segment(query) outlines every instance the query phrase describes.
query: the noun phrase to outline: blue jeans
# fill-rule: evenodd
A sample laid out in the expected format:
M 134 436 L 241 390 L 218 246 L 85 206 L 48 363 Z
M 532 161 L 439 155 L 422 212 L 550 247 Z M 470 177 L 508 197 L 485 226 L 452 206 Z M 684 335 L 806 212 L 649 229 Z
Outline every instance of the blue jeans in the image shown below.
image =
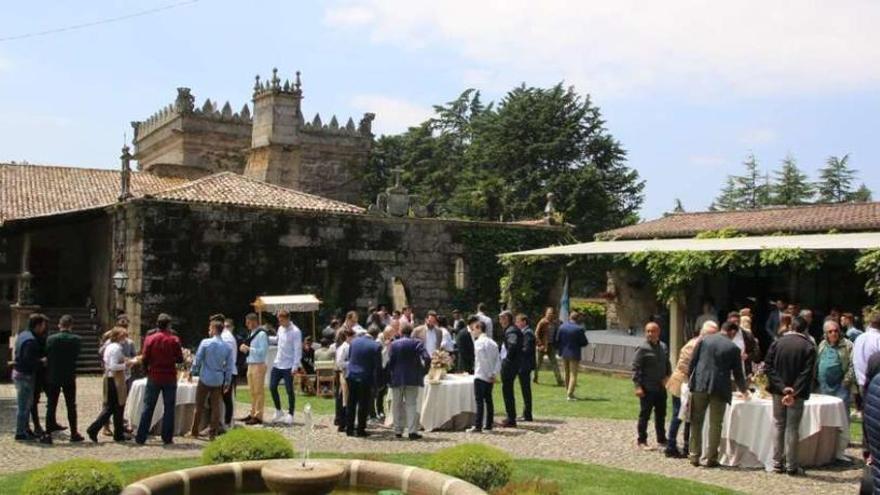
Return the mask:
M 293 378 L 291 373 L 292 369 L 281 369 L 273 367 L 270 376 L 270 382 L 269 386 L 274 405 L 276 410 L 281 410 L 281 402 L 278 390 L 279 383 L 283 380 L 288 398 L 289 413 L 293 416 L 295 409 L 295 400 L 293 388 Z
M 672 417 L 669 428 L 666 451 L 675 451 L 677 448 L 677 437 L 680 426 L 681 428 L 682 421 L 679 417 L 681 406 L 681 397 L 672 396 Z M 687 451 L 689 447 L 690 427 L 690 423 L 686 421 L 683 433 L 683 447 L 684 451 Z
M 26 435 L 28 428 L 31 409 L 34 398 L 35 378 L 35 374 L 22 374 L 16 373 L 14 381 L 16 390 L 17 402 L 16 427 L 16 435 Z
M 144 406 L 135 439 L 137 443 L 142 444 L 146 441 L 152 421 L 153 414 L 158 398 L 160 391 L 162 394 L 164 411 L 161 428 L 161 437 L 164 443 L 171 443 L 174 435 L 174 418 L 175 412 L 177 383 L 163 384 L 157 384 L 148 378 L 145 391 Z

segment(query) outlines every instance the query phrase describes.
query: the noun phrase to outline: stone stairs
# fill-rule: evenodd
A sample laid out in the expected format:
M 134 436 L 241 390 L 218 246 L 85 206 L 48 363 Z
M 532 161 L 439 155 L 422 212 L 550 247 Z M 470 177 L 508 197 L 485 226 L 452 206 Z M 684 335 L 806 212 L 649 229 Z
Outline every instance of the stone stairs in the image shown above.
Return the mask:
M 81 346 L 81 351 L 77 361 L 77 375 L 98 374 L 102 372 L 101 359 L 98 352 L 100 344 L 99 339 L 103 332 L 97 321 L 93 319 L 89 308 L 71 307 L 55 307 L 51 308 L 42 308 L 41 312 L 49 318 L 49 335 L 56 333 L 58 321 L 63 314 L 70 314 L 74 320 L 72 332 L 82 337 Z

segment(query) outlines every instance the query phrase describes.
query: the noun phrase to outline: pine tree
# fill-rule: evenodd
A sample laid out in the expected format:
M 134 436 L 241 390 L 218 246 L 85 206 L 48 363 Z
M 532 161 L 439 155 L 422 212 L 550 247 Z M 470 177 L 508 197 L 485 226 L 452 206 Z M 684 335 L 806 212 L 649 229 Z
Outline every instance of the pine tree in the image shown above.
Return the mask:
M 863 182 L 860 187 L 854 192 L 850 196 L 847 200 L 854 202 L 868 202 L 872 201 L 872 192 Z
M 746 169 L 746 173 L 742 176 L 735 177 L 736 189 L 735 193 L 736 201 L 741 209 L 755 209 L 768 205 L 770 196 L 769 190 L 769 180 L 761 181 L 761 174 L 755 155 L 751 153 L 743 164 Z
M 795 159 L 789 154 L 782 162 L 782 168 L 774 172 L 776 179 L 773 189 L 773 203 L 779 205 L 790 206 L 806 204 L 810 202 L 814 193 L 812 185 L 808 182 L 807 177 L 797 166 Z
M 820 179 L 816 184 L 816 188 L 818 195 L 818 202 L 825 203 L 840 203 L 851 201 L 854 193 L 852 187 L 857 171 L 848 166 L 849 155 L 847 154 L 840 158 L 833 156 L 829 157 L 826 162 L 826 166 L 819 171 L 820 175 Z
M 675 205 L 673 211 L 675 213 L 681 213 L 685 212 L 682 202 L 679 198 L 675 198 L 674 203 Z
M 762 175 L 755 156 L 751 153 L 743 164 L 746 170 L 743 176 L 728 176 L 725 185 L 715 203 L 716 207 L 723 210 L 756 209 L 770 204 L 770 192 L 769 177 L 765 176 L 762 181 Z
M 734 210 L 742 208 L 738 198 L 738 194 L 736 176 L 728 175 L 725 184 L 720 193 L 713 203 L 714 208 L 718 210 Z

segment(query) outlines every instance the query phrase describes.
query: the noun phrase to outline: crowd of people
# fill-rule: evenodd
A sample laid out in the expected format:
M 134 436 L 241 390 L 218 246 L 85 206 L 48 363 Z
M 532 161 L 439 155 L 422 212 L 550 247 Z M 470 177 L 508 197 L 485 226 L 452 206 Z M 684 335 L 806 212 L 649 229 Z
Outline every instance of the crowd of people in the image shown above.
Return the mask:
M 775 473 L 804 474 L 798 462 L 799 428 L 805 405 L 812 392 L 834 396 L 844 401 L 848 419 L 851 406 L 855 405 L 857 414 L 861 414 L 867 389 L 880 366 L 880 312 L 866 314 L 867 329 L 857 329 L 853 314 L 833 311 L 821 322 L 815 321 L 812 310 L 778 301 L 763 327 L 765 341 L 770 343 L 765 350 L 752 330 L 752 311 L 748 308 L 730 312 L 721 320 L 708 303 L 696 321 L 699 332 L 680 349 L 677 363 L 671 363 L 667 346 L 660 340 L 661 330 L 659 324 L 652 321 L 645 326 L 645 341 L 635 352 L 632 377 L 640 404 L 637 432 L 637 446 L 649 450 L 647 427 L 653 413 L 656 440 L 668 457 L 688 458 L 694 466 L 717 467 L 722 426 L 726 408 L 731 402 L 735 387 L 745 401 L 761 387 L 772 396 L 773 419 L 775 428 L 773 466 Z M 867 460 L 872 449 L 880 451 L 880 408 L 878 408 L 876 449 L 868 433 L 865 451 Z M 666 421 L 667 399 L 671 395 L 672 415 L 667 432 Z M 703 431 L 707 420 L 709 437 L 704 451 Z M 683 433 L 682 449 L 678 448 L 678 431 Z M 874 401 L 880 406 L 880 382 Z M 865 424 L 870 424 L 869 412 L 865 411 Z
M 369 421 L 385 420 L 385 401 L 390 389 L 394 436 L 414 440 L 422 438 L 418 418 L 420 389 L 433 362 L 473 376 L 477 418 L 467 431 L 476 434 L 496 427 L 492 389 L 500 380 L 505 416 L 498 426 L 515 429 L 518 421 L 533 421 L 531 385 L 538 382 L 538 367 L 548 357 L 558 386 L 564 386 L 568 398 L 573 401 L 582 349 L 588 343 L 577 312 L 563 323 L 549 307 L 533 331 L 528 316 L 503 310 L 494 321 L 481 303 L 474 314 L 466 318 L 456 309 L 449 319 L 430 309 L 419 322 L 410 307 L 389 313 L 384 307 L 371 308 L 365 326 L 361 326 L 357 311 L 349 311 L 341 321 L 334 319 L 321 333 L 320 343 L 314 343 L 293 323 L 287 310 L 277 312 L 277 328 L 261 325 L 258 314 L 245 315 L 246 334 L 236 335 L 234 321 L 221 314 L 210 316 L 206 335 L 190 358 L 172 324 L 171 315 L 160 314 L 153 329 L 146 333 L 139 350 L 129 334 L 127 315 L 119 314 L 115 327 L 103 334 L 100 351 L 103 368 L 103 402 L 101 411 L 84 432 L 95 443 L 101 431 L 115 441 L 145 443 L 150 432 L 153 414 L 161 394 L 163 413 L 159 431 L 163 444 L 173 444 L 178 381 L 198 377 L 191 435 L 213 437 L 233 427 L 234 396 L 239 374 L 244 374 L 251 398 L 249 414 L 237 420 L 246 425 L 274 424 L 292 425 L 295 411 L 294 376 L 313 376 L 318 363 L 331 363 L 334 369 L 335 425 L 348 436 L 368 436 Z M 50 322 L 43 314 L 34 313 L 15 341 L 13 377 L 17 393 L 16 440 L 52 443 L 52 433 L 70 428 L 70 442 L 85 440 L 78 427 L 76 397 L 76 364 L 82 349 L 81 337 L 72 332 L 73 319 L 67 314 L 58 321 L 58 331 L 47 338 Z M 134 430 L 123 414 L 136 373 L 146 378 L 140 416 Z M 66 402 L 68 426 L 57 424 L 55 413 L 62 392 Z M 44 430 L 41 426 L 38 410 L 40 398 L 45 391 L 48 399 Z M 266 376 L 274 410 L 271 418 L 264 417 Z M 518 381 L 523 404 L 518 416 L 515 389 Z M 283 384 L 288 402 L 283 405 L 279 388 Z M 209 409 L 208 427 L 203 431 L 202 418 Z M 278 349 L 270 363 L 270 346 Z

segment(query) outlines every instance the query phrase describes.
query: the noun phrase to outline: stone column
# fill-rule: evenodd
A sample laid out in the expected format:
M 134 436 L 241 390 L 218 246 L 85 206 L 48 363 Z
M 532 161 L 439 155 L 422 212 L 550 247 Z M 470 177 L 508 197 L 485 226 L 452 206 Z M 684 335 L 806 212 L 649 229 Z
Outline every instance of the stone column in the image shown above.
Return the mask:
M 671 298 L 669 302 L 670 328 L 669 327 L 670 341 L 669 349 L 671 363 L 674 369 L 678 359 L 678 353 L 684 343 L 685 333 L 684 333 L 686 310 L 683 295 L 676 295 Z

